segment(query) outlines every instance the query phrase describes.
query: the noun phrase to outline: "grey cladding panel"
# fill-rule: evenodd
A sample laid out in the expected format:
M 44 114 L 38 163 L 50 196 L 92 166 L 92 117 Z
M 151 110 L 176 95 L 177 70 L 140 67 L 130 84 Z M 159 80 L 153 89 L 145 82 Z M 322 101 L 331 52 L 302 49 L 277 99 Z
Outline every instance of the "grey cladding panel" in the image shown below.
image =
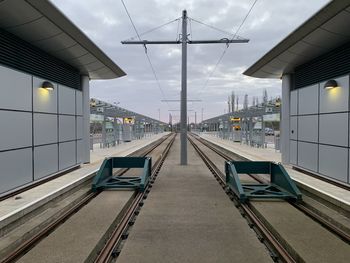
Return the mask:
M 0 193 L 16 188 L 32 181 L 32 148 L 27 148 L 29 149 L 24 149 L 4 152 L 0 152 L 0 165 L 1 169 L 0 178 L 1 183 L 0 184 Z
M 32 110 L 32 101 L 31 97 L 32 97 L 31 93 L 32 87 L 32 78 L 30 75 L 22 73 L 18 71 L 4 67 L 0 65 L 0 88 L 1 92 L 0 101 L 0 108 L 6 109 L 10 109 L 30 111 Z
M 58 120 L 57 115 L 45 114 L 41 114 L 35 113 L 34 116 L 34 145 L 48 144 L 53 143 L 58 143 L 57 124 Z
M 324 114 L 320 115 L 320 140 L 319 138 L 320 143 L 336 145 L 341 146 L 348 146 L 348 113 L 340 113 L 336 114 Z
M 318 142 L 318 115 L 310 115 L 306 116 L 299 116 L 298 119 L 298 140 L 300 140 L 310 142 Z
M 54 144 L 50 145 L 35 147 L 34 150 L 34 180 L 39 179 L 48 175 L 54 173 L 58 171 L 58 144 Z
M 298 113 L 299 115 L 306 114 L 317 114 L 318 112 L 318 84 L 315 85 L 306 87 L 298 90 Z
M 294 141 L 290 140 L 290 162 L 291 164 L 295 164 L 296 166 L 297 162 L 297 141 Z
M 78 116 L 76 120 L 77 120 L 77 139 L 82 139 L 83 135 L 83 117 Z
M 349 76 L 346 76 L 338 78 L 334 79 L 337 81 L 339 87 L 332 89 L 328 89 L 328 90 L 323 88 L 325 83 L 326 82 L 320 83 L 320 89 L 319 87 L 320 95 L 320 113 L 326 113 L 344 111 L 348 111 L 349 107 L 348 107 L 349 85 Z
M 83 140 L 78 140 L 77 143 L 77 163 L 82 163 L 83 159 L 82 160 L 83 152 Z
M 62 114 L 70 114 L 75 115 L 75 106 L 76 108 L 75 101 L 76 101 L 75 96 L 75 90 L 62 85 L 60 85 L 58 86 L 59 92 L 58 100 L 59 102 L 59 113 Z
M 298 114 L 297 110 L 298 100 L 298 90 L 293 90 L 292 92 L 291 90 L 290 97 L 290 115 L 296 115 Z
M 321 145 L 319 147 L 319 173 L 323 174 L 327 176 L 340 181 L 347 182 L 348 149 L 344 148 L 329 146 Z
M 290 139 L 297 140 L 298 130 L 297 123 L 297 119 L 298 117 L 294 116 L 296 117 L 291 117 L 290 120 Z
M 34 111 L 44 112 L 51 113 L 57 113 L 57 84 L 51 82 L 54 86 L 54 90 L 50 91 L 47 90 L 42 88 L 42 83 L 46 80 L 33 77 L 33 104 Z
M 70 116 L 60 115 L 59 118 L 59 140 L 60 142 L 65 141 L 72 140 L 76 139 L 75 128 L 76 123 L 75 118 L 75 116 Z
M 83 115 L 83 99 L 82 95 L 83 96 L 81 91 L 76 91 L 76 115 Z
M 72 142 L 60 143 L 59 146 L 59 168 L 60 170 L 65 169 L 72 166 L 76 164 L 76 141 L 74 141 Z
M 298 142 L 298 166 L 317 172 L 318 149 L 318 145 L 316 144 L 306 143 L 302 142 Z
M 6 150 L 24 147 L 32 146 L 32 113 L 22 112 L 4 111 L 0 110 L 0 119 L 3 124 L 4 125 L 0 125 L 0 150 Z

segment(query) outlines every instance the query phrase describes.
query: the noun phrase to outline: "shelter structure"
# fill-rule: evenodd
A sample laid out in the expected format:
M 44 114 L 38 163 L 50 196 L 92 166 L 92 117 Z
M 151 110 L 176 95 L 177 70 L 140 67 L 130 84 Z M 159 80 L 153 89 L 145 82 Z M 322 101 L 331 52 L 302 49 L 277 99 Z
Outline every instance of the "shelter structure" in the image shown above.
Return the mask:
M 289 35 L 243 73 L 246 75 L 259 78 L 273 78 L 282 79 L 281 138 L 282 162 L 291 164 L 295 167 L 320 176 L 346 184 L 350 184 L 349 171 L 350 158 L 349 151 L 349 107 L 350 103 L 349 94 L 350 54 L 350 32 L 348 28 L 350 21 L 350 6 L 349 1 L 331 1 L 314 15 Z
M 2 0 L 0 4 L 0 132 L 0 194 L 16 189 L 42 179 L 73 168 L 80 164 L 89 162 L 90 155 L 89 148 L 89 119 L 90 115 L 89 96 L 89 80 L 94 79 L 111 79 L 120 77 L 126 74 L 77 27 L 48 0 Z

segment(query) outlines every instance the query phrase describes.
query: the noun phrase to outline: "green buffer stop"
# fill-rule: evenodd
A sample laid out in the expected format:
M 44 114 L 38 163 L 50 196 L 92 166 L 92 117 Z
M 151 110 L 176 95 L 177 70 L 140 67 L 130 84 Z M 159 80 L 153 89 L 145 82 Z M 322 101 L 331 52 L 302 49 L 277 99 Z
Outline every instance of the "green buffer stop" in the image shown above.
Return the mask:
M 283 199 L 295 201 L 299 201 L 302 200 L 302 196 L 299 190 L 282 165 L 277 163 L 264 161 L 260 162 L 248 161 L 225 161 L 226 185 L 237 195 L 241 202 L 245 202 L 250 199 Z M 239 177 L 239 174 L 266 174 L 270 175 L 270 183 L 242 184 Z
M 105 159 L 102 164 L 99 170 L 93 180 L 92 187 L 92 191 L 96 192 L 101 191 L 107 189 L 134 189 L 143 192 L 148 184 L 151 174 L 151 168 L 152 166 L 150 157 L 111 157 Z M 143 168 L 143 169 L 139 177 L 115 176 L 113 174 L 113 168 Z

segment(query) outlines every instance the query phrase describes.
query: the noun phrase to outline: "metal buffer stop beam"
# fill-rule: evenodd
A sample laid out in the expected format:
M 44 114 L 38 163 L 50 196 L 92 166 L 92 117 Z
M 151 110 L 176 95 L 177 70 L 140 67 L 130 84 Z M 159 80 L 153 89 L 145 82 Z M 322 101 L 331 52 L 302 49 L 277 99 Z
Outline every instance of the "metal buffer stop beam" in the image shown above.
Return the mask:
M 283 199 L 295 201 L 301 201 L 302 197 L 301 193 L 282 165 L 278 163 L 263 161 L 227 161 L 225 163 L 226 183 L 230 189 L 234 192 L 243 203 L 251 199 Z M 270 175 L 270 183 L 242 184 L 239 177 L 239 174 L 266 174 Z
M 107 189 L 135 189 L 143 192 L 148 184 L 151 174 L 151 157 L 109 157 L 104 160 L 99 170 L 93 180 L 92 187 L 93 192 L 100 191 Z M 141 175 L 139 177 L 135 176 L 134 177 L 120 176 L 113 175 L 113 168 L 143 168 Z

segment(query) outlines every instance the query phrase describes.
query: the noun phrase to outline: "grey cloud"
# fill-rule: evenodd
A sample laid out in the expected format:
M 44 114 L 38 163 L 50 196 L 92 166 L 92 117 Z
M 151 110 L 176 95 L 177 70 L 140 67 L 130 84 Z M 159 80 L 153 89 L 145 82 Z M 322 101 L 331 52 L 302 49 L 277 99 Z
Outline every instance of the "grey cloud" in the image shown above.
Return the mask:
M 281 84 L 280 80 L 253 79 L 242 75 L 242 72 L 324 5 L 328 2 L 324 0 L 305 1 L 301 0 L 259 0 L 238 35 L 251 39 L 248 44 L 232 44 L 205 89 L 203 88 L 210 72 L 209 68 L 213 68 L 224 48 L 224 45 L 188 46 L 188 98 L 202 98 L 202 103 L 191 103 L 189 107 L 197 111 L 198 115 L 204 107 L 204 118 L 208 118 L 222 113 L 227 107 L 227 97 L 233 89 L 239 95 L 242 103 L 245 92 L 251 97 L 256 95 L 261 96 L 264 88 L 268 90 L 269 96 L 278 96 L 281 92 Z M 168 115 L 168 105 L 161 102 L 162 96 L 144 54 L 143 46 L 124 46 L 119 42 L 136 35 L 120 1 L 110 0 L 52 0 L 56 5 L 122 68 L 127 72 L 127 76 L 115 80 L 97 81 L 91 81 L 91 96 L 110 101 L 120 101 L 122 107 L 157 118 L 160 107 L 162 120 L 167 121 Z M 245 1 L 221 0 L 216 1 L 208 0 L 149 0 L 145 1 L 135 0 L 124 0 L 133 19 L 140 33 L 181 16 L 181 11 L 186 8 L 189 16 L 222 29 L 233 33 L 237 28 L 254 0 Z M 181 46 L 148 46 L 148 53 L 156 70 L 161 86 L 167 98 L 178 98 L 180 89 L 181 56 L 178 50 Z M 222 38 L 228 36 L 192 21 L 191 25 L 193 38 L 197 39 Z M 174 23 L 166 27 L 142 37 L 146 39 L 168 39 L 175 40 L 178 24 Z M 169 103 L 172 109 L 179 108 L 178 103 Z M 194 116 L 194 112 L 189 115 Z

